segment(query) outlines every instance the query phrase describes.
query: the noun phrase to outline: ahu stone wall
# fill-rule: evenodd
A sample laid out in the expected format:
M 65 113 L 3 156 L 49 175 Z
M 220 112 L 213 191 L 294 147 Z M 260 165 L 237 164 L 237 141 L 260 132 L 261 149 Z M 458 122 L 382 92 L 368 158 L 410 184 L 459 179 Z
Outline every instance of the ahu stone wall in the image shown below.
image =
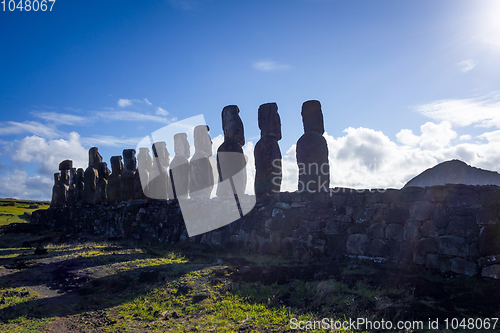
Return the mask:
M 117 238 L 131 238 L 151 242 L 174 244 L 186 242 L 201 243 L 229 249 L 234 248 L 301 259 L 350 256 L 417 266 L 472 276 L 478 274 L 488 277 L 500 278 L 500 225 L 499 220 L 500 186 L 485 186 L 446 185 L 422 188 L 408 187 L 401 190 L 358 190 L 338 188 L 316 193 L 300 192 L 260 195 L 254 209 L 244 217 L 222 228 L 194 237 L 188 237 L 177 200 L 133 200 L 113 206 L 102 205 L 53 207 L 45 211 L 33 212 L 32 223 L 47 225 L 69 233 L 83 232 Z M 215 197 L 211 199 L 196 199 L 196 205 L 221 206 L 218 201 L 227 199 Z M 246 195 L 239 198 L 243 202 L 250 199 Z

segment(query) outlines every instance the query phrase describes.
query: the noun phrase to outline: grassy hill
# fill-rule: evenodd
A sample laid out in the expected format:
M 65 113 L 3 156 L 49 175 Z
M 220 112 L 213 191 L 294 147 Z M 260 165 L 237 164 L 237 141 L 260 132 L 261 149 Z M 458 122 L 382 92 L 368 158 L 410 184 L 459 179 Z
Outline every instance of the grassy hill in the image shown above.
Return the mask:
M 0 226 L 12 223 L 18 223 L 27 222 L 26 216 L 31 214 L 34 211 L 40 209 L 47 209 L 51 202 L 43 201 L 17 200 L 15 199 L 0 199 Z

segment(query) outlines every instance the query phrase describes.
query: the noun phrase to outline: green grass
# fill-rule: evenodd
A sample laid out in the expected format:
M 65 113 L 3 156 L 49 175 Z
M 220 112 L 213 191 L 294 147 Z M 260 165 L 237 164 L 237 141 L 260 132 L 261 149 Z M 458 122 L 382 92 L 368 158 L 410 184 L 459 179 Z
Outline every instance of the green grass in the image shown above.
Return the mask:
M 50 202 L 30 201 L 26 200 L 4 199 L 0 199 L 0 226 L 12 223 L 22 223 L 27 221 L 21 217 L 25 212 L 30 213 L 36 210 L 41 209 L 45 209 L 49 208 Z M 38 208 L 28 208 L 34 205 L 38 205 Z

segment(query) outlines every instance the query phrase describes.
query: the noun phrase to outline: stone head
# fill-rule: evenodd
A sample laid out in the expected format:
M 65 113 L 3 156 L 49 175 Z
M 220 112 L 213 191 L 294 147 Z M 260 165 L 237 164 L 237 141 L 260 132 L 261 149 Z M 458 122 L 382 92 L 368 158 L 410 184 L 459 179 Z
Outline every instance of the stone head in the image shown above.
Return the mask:
M 59 170 L 68 170 L 72 169 L 73 165 L 73 164 L 72 160 L 63 160 L 59 165 Z
M 54 173 L 54 184 L 57 185 L 60 183 L 61 179 L 61 173 L 57 172 L 59 173 Z
M 89 149 L 89 167 L 92 167 L 96 168 L 98 164 L 102 162 L 102 156 L 99 154 L 98 149 L 97 147 L 93 147 Z
M 176 155 L 180 155 L 186 157 L 184 158 L 189 158 L 190 154 L 190 147 L 189 143 L 187 139 L 187 134 L 185 133 L 178 133 L 174 135 L 174 150 Z
M 324 134 L 324 124 L 322 111 L 320 102 L 316 100 L 310 100 L 303 103 L 302 108 L 302 117 L 304 128 L 304 133 L 312 132 L 316 132 L 320 134 Z
M 276 140 L 280 140 L 282 138 L 280 117 L 278 113 L 278 107 L 276 103 L 268 103 L 260 105 L 258 112 L 258 124 L 261 131 L 261 137 L 270 136 L 276 138 Z
M 198 150 L 203 152 L 208 156 L 212 156 L 212 142 L 209 133 L 208 133 L 210 129 L 208 125 L 199 125 L 194 128 L 194 140 L 195 150 L 198 151 Z
M 135 155 L 136 153 L 135 149 L 124 149 L 122 155 L 123 153 L 124 167 L 125 171 L 130 171 L 135 172 L 136 170 L 136 159 Z
M 112 156 L 110 159 L 111 166 L 112 170 L 112 174 L 117 175 L 122 174 L 123 170 L 122 156 Z
M 244 131 L 243 124 L 239 116 L 239 110 L 238 106 L 234 105 L 230 105 L 223 108 L 222 114 L 222 124 L 224 135 L 224 141 L 233 140 L 238 142 L 242 147 L 245 143 Z

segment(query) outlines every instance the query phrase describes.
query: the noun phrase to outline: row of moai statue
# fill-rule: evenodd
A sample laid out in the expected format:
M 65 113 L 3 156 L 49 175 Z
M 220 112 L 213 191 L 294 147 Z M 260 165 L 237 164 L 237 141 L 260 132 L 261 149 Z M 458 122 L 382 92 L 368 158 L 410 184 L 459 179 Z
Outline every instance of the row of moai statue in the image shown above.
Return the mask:
M 175 155 L 171 162 L 165 142 L 157 142 L 152 145 L 152 157 L 148 148 L 140 148 L 137 157 L 134 149 L 123 149 L 123 164 L 121 155 L 111 157 L 111 172 L 95 147 L 89 149 L 89 165 L 86 170 L 73 168 L 71 159 L 60 163 L 59 168 L 60 172 L 54 175 L 52 206 L 77 205 L 114 204 L 123 201 L 148 198 L 159 199 L 186 198 L 210 198 L 214 185 L 213 169 L 209 158 L 212 154 L 212 143 L 207 125 L 198 125 L 193 130 L 195 153 L 190 159 L 190 146 L 185 132 L 174 135 L 174 147 Z M 312 100 L 303 103 L 301 112 L 305 132 L 297 142 L 296 157 L 299 168 L 299 191 L 316 191 L 329 186 L 329 171 L 327 143 L 323 136 L 324 131 L 323 116 L 319 101 Z M 244 194 L 247 180 L 246 173 L 247 160 L 243 152 L 245 141 L 243 124 L 239 115 L 239 108 L 235 105 L 225 106 L 222 112 L 222 125 L 225 139 L 217 151 L 218 185 L 216 195 L 222 197 Z M 254 187 L 256 196 L 280 192 L 282 177 L 282 157 L 278 142 L 282 138 L 280 118 L 277 103 L 268 103 L 260 106 L 258 112 L 258 124 L 261 131 L 261 137 L 255 147 L 254 153 L 256 173 Z

